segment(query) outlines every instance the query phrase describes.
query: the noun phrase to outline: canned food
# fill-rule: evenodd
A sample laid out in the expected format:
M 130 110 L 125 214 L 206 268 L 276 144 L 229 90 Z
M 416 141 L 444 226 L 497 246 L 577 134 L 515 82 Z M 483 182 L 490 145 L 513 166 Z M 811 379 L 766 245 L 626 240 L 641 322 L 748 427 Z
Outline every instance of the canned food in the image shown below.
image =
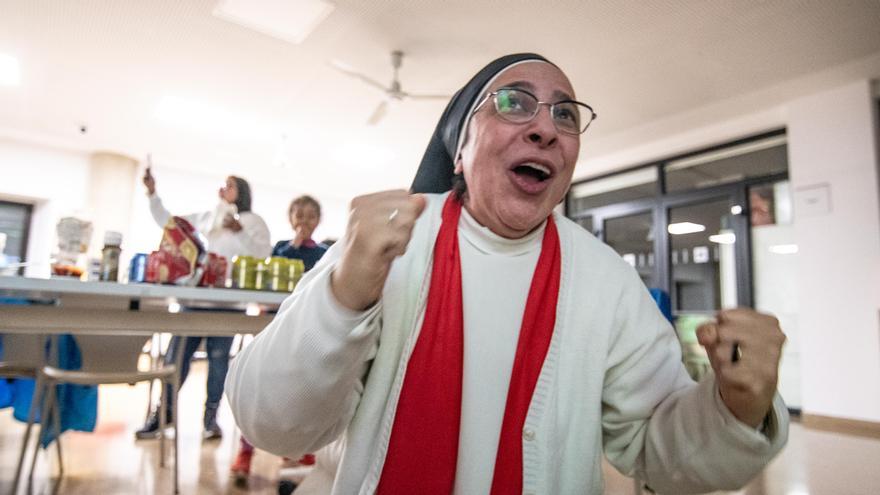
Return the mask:
M 255 279 L 254 290 L 268 290 L 268 268 L 265 260 L 257 260 L 255 268 Z
M 288 291 L 292 292 L 304 273 L 305 269 L 303 260 L 294 258 L 288 260 Z
M 232 280 L 232 288 L 254 290 L 257 288 L 257 266 L 261 264 L 256 258 L 249 256 L 235 256 L 233 259 L 233 266 L 231 278 Z
M 289 259 L 282 257 L 271 257 L 266 259 L 265 289 L 273 291 L 287 291 L 289 284 Z
M 141 283 L 146 281 L 147 263 L 148 253 L 137 253 L 132 257 L 129 268 L 129 274 L 128 279 L 129 283 Z

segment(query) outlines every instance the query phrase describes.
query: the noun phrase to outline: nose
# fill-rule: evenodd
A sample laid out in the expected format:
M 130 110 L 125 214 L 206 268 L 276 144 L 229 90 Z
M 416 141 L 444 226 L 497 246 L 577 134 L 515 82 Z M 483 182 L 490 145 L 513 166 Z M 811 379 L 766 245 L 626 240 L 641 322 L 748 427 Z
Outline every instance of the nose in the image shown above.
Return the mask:
M 558 134 L 558 130 L 553 121 L 549 103 L 541 103 L 538 105 L 546 107 L 546 112 L 540 107 L 537 114 L 530 123 L 526 137 L 529 142 L 539 145 L 541 147 L 548 147 L 553 145 L 557 142 Z

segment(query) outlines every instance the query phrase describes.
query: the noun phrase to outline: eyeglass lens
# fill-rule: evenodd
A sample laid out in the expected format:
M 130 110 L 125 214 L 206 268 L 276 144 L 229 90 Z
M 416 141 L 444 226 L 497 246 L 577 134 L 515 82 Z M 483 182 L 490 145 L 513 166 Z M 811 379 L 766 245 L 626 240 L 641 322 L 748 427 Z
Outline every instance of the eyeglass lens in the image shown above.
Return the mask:
M 500 116 L 514 123 L 524 123 L 531 120 L 538 113 L 539 101 L 529 93 L 514 89 L 501 88 L 495 93 L 494 98 L 496 110 Z M 569 133 L 578 134 L 584 131 L 592 118 L 592 112 L 585 105 L 568 101 L 552 104 L 552 119 L 559 130 Z M 588 120 L 582 124 L 581 111 L 586 113 Z

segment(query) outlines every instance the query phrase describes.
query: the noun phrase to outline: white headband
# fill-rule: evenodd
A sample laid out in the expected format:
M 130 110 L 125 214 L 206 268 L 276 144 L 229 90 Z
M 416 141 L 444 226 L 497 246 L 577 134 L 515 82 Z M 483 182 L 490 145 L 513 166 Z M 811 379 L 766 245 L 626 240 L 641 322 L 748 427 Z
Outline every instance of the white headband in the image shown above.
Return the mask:
M 499 77 L 508 70 L 519 65 L 529 63 L 544 63 L 554 65 L 547 61 L 536 59 L 529 59 L 516 62 L 506 67 L 494 75 L 481 89 L 477 94 L 481 96 L 476 98 L 473 102 L 465 115 L 465 119 L 462 125 L 457 143 L 457 147 L 453 159 L 453 164 L 457 160 L 465 141 L 470 121 L 476 107 L 485 97 L 484 93 L 488 90 Z

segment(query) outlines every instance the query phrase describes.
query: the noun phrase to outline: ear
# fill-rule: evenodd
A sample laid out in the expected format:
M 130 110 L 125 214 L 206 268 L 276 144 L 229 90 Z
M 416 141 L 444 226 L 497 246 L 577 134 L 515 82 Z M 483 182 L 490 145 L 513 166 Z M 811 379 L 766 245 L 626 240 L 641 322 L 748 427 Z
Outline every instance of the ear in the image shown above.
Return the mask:
M 455 161 L 454 166 L 454 174 L 458 175 L 463 173 L 463 169 L 461 153 L 459 153 Z

